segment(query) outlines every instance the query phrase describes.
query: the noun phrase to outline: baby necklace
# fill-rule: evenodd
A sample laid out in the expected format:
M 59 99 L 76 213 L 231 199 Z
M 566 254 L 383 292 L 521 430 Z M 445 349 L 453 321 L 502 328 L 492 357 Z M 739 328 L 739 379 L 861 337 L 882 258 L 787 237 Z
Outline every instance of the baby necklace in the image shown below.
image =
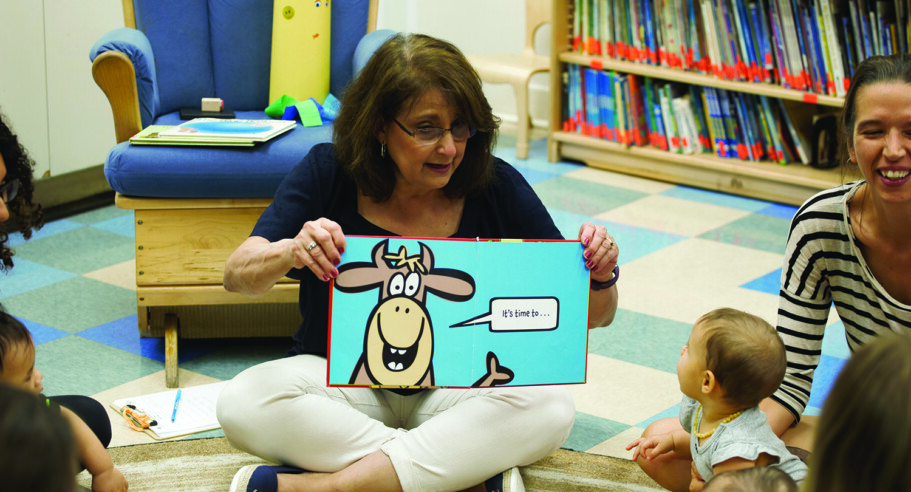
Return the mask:
M 700 404 L 697 408 L 694 417 L 693 425 L 692 427 L 694 436 L 700 439 L 706 439 L 712 436 L 719 426 L 730 422 L 740 416 L 743 412 L 743 410 L 733 413 L 722 419 L 716 427 L 709 431 L 702 433 L 697 432 L 699 421 L 699 415 L 702 405 Z

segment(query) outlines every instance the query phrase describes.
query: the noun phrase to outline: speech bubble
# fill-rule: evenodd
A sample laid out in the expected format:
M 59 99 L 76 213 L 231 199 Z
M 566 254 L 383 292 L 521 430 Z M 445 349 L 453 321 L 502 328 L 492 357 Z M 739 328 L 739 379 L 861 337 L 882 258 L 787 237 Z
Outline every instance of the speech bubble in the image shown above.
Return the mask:
M 489 324 L 491 332 L 526 331 L 545 331 L 557 329 L 559 320 L 559 300 L 555 297 L 505 297 L 505 298 L 491 298 L 489 312 L 471 319 L 450 326 L 451 328 L 482 324 Z

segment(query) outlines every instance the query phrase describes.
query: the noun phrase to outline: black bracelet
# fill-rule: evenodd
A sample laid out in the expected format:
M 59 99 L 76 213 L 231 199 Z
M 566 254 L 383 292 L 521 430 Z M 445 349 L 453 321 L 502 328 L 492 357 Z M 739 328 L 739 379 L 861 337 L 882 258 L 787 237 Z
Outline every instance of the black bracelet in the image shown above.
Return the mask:
M 616 265 L 613 271 L 613 277 L 607 281 L 601 282 L 596 281 L 592 279 L 590 282 L 590 289 L 593 291 L 599 291 L 608 289 L 614 286 L 619 278 L 619 265 Z

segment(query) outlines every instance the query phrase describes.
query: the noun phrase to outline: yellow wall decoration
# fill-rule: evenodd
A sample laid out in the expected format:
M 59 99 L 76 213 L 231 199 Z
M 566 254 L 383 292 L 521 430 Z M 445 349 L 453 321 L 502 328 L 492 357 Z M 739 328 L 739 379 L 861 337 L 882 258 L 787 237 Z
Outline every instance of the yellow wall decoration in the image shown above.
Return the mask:
M 329 0 L 274 0 L 269 101 L 273 101 L 286 94 L 300 101 L 313 97 L 317 102 L 322 102 L 329 92 L 331 11 Z

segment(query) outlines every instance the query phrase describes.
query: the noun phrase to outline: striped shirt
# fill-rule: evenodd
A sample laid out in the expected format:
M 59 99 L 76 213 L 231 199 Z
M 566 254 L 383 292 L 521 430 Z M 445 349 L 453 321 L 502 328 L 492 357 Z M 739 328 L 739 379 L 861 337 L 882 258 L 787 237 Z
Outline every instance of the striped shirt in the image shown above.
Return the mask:
M 809 199 L 797 212 L 792 220 L 782 272 L 777 329 L 787 349 L 788 370 L 780 388 L 772 398 L 787 408 L 799 419 L 809 400 L 813 374 L 820 361 L 823 337 L 830 309 L 833 304 L 844 326 L 848 346 L 852 353 L 879 335 L 891 331 L 911 333 L 911 306 L 900 303 L 890 296 L 873 276 L 860 252 L 850 224 L 848 205 L 862 182 L 857 181 L 821 192 Z

